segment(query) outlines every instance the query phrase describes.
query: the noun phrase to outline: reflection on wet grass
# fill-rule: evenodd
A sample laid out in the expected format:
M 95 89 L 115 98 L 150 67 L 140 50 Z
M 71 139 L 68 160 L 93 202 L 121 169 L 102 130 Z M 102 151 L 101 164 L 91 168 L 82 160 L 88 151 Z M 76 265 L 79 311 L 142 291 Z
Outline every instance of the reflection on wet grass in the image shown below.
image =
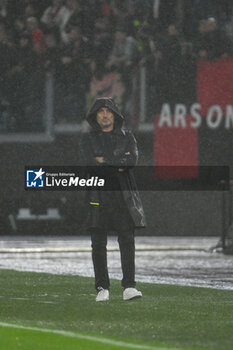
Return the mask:
M 11 322 L 24 325 L 49 328 L 59 329 L 116 338 L 142 342 L 150 344 L 160 344 L 168 346 L 204 349 L 228 350 L 232 349 L 233 338 L 232 327 L 233 322 L 232 303 L 232 291 L 215 290 L 204 288 L 149 284 L 150 283 L 138 283 L 138 287 L 143 293 L 143 299 L 129 302 L 122 301 L 122 291 L 119 281 L 113 280 L 110 292 L 110 301 L 105 303 L 95 303 L 95 292 L 93 288 L 93 279 L 75 276 L 56 275 L 4 270 L 0 270 L 0 283 L 1 287 L 0 294 L 0 322 Z

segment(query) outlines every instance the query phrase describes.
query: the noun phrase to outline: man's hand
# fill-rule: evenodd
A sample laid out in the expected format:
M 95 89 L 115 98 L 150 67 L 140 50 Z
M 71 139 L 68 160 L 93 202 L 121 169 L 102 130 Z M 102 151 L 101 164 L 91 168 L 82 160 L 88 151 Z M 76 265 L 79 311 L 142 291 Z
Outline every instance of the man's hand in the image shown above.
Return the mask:
M 101 164 L 102 163 L 104 163 L 104 159 L 101 155 L 101 157 L 97 157 L 95 158 L 97 162 Z
M 95 157 L 96 161 L 100 164 L 104 163 L 105 161 L 103 156 L 98 156 L 100 157 Z M 121 172 L 125 170 L 123 168 L 119 168 L 119 169 L 117 170 Z M 128 156 L 132 153 L 129 152 L 126 152 L 125 155 Z
M 119 168 L 118 171 L 120 172 L 124 172 L 125 170 L 125 168 Z M 127 156 L 131 154 L 130 152 L 126 152 L 125 155 Z

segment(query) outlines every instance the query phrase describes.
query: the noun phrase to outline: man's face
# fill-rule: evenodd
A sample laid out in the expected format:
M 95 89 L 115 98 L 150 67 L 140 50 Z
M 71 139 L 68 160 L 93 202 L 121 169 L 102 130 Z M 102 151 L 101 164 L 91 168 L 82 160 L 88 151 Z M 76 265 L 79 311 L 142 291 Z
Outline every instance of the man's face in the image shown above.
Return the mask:
M 99 109 L 97 113 L 97 121 L 103 131 L 109 131 L 113 130 L 114 120 L 114 115 L 111 110 L 106 107 L 103 107 Z

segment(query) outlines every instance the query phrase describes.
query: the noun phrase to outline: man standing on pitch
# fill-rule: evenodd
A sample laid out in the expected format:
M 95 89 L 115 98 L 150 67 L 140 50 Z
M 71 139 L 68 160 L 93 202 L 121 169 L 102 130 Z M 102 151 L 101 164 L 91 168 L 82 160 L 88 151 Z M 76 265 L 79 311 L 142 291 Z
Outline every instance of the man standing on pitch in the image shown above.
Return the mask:
M 121 263 L 123 275 L 122 284 L 123 290 L 123 299 L 128 300 L 142 296 L 142 293 L 135 288 L 136 284 L 135 279 L 135 249 L 134 232 L 135 228 L 140 228 L 145 227 L 145 219 L 142 205 L 132 172 L 132 168 L 136 165 L 138 158 L 138 153 L 136 141 L 132 133 L 122 128 L 124 118 L 112 98 L 97 98 L 87 115 L 87 120 L 92 128 L 90 132 L 84 134 L 81 140 L 80 147 L 81 158 L 83 163 L 88 166 L 93 166 L 107 176 L 110 186 L 111 191 L 98 190 L 89 192 L 88 228 L 91 235 L 92 247 L 92 254 L 95 276 L 95 286 L 98 293 L 95 301 L 105 301 L 109 300 L 109 290 L 110 284 L 107 265 L 107 233 L 110 231 L 117 231 L 121 257 Z

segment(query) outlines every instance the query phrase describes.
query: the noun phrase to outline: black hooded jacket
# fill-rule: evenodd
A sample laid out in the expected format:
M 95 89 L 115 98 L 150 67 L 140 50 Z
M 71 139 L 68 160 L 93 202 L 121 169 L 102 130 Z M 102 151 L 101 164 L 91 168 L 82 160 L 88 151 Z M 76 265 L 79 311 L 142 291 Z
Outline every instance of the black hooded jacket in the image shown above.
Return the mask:
M 109 193 L 98 191 L 89 191 L 89 203 L 88 228 L 97 228 L 102 226 L 103 219 L 101 216 L 101 205 L 105 206 L 105 208 L 114 207 L 114 200 L 110 200 L 116 197 L 116 193 L 122 197 L 122 203 L 118 201 L 117 206 L 122 206 L 129 214 L 134 227 L 145 227 L 145 217 L 140 197 L 138 192 L 133 174 L 132 169 L 137 163 L 138 159 L 138 151 L 135 138 L 131 132 L 122 128 L 124 118 L 112 98 L 98 98 L 91 107 L 86 118 L 92 129 L 90 132 L 83 134 L 80 144 L 80 156 L 82 165 L 89 166 L 94 166 L 105 172 L 111 177 L 112 187 L 119 190 Z M 111 110 L 114 115 L 114 129 L 110 132 L 103 132 L 96 120 L 97 111 L 102 107 L 106 107 Z M 104 157 L 104 163 L 98 163 L 95 157 Z M 98 203 L 98 206 L 90 204 L 92 203 Z M 120 226 L 125 225 L 121 221 Z M 123 171 L 119 171 L 120 167 Z

